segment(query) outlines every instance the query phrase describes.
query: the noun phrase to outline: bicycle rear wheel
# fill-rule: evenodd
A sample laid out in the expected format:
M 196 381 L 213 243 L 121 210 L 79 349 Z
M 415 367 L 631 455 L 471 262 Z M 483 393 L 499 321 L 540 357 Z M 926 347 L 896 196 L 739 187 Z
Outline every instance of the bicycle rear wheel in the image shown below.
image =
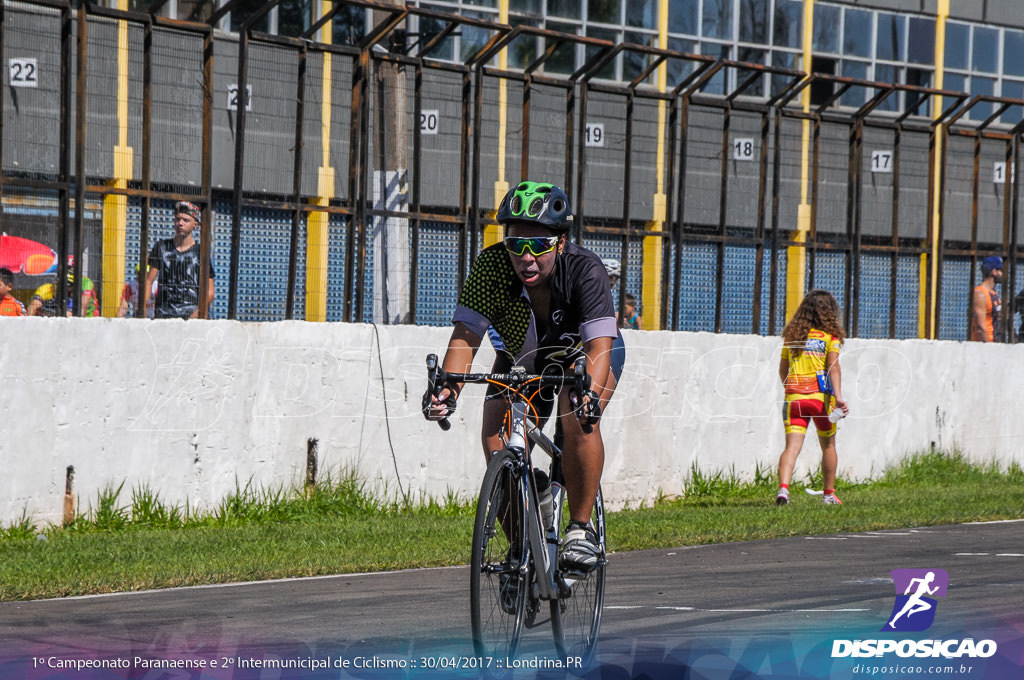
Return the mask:
M 529 588 L 529 552 L 524 530 L 526 505 L 524 487 L 514 455 L 506 449 L 494 455 L 488 466 L 481 489 L 476 514 L 471 561 L 471 616 L 474 647 L 477 655 L 505 659 L 514 656 L 520 640 L 526 612 L 526 599 Z
M 581 578 L 562 575 L 567 591 L 560 594 L 559 598 L 551 601 L 551 614 L 554 639 L 558 653 L 563 657 L 579 657 L 584 665 L 589 664 L 596 649 L 601 621 L 605 586 L 606 560 L 602 560 L 594 570 Z M 606 549 L 606 533 L 603 496 L 599 488 L 591 516 L 591 522 L 598 536 L 601 546 Z M 560 535 L 564 536 L 569 520 L 567 503 L 558 504 Z

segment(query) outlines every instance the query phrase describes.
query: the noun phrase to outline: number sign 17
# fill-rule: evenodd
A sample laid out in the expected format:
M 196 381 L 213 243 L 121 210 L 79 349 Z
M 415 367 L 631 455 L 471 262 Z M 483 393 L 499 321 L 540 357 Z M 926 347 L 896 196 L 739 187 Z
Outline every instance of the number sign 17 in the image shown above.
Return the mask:
M 12 87 L 38 87 L 38 71 L 36 58 L 11 58 L 9 61 L 9 85 Z
M 871 156 L 871 172 L 876 173 L 893 173 L 893 155 L 891 151 L 885 150 L 873 150 Z

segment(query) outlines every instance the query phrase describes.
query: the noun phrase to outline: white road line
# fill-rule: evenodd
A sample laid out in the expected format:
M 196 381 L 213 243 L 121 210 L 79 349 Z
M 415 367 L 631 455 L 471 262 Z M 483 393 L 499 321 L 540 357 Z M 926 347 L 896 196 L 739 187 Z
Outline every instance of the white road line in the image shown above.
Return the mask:
M 1024 557 L 1024 554 L 1016 553 L 999 553 L 995 556 L 1002 557 Z
M 1024 519 L 1008 519 L 1006 520 L 998 520 L 988 521 L 970 522 L 964 524 L 966 525 L 983 525 L 990 524 L 1013 523 L 1024 522 Z
M 808 609 L 781 609 L 783 608 L 771 609 L 738 608 L 730 609 L 706 608 L 663 606 L 658 606 L 654 609 L 677 611 L 694 611 L 718 613 L 782 613 L 793 612 L 808 613 L 806 612 L 819 613 L 854 612 L 872 611 L 870 609 L 864 608 L 833 608 L 825 609 L 820 608 Z
M 427 571 L 441 571 L 457 569 L 465 569 L 465 564 L 438 567 L 413 568 L 381 572 L 363 572 L 294 577 L 253 581 L 242 581 L 161 588 L 143 590 L 112 592 L 20 601 L 23 605 L 59 601 L 97 599 L 170 593 L 180 591 L 230 588 L 259 585 L 285 584 L 295 582 L 340 579 L 355 577 L 369 577 Z
M 965 553 L 954 553 L 953 556 L 987 556 L 991 553 L 984 552 L 976 553 L 963 552 Z

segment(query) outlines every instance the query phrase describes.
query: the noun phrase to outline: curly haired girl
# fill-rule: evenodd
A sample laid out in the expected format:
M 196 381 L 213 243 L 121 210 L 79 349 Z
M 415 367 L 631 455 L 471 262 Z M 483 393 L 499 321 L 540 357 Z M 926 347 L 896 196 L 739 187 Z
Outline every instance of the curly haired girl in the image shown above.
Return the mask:
M 814 289 L 807 294 L 794 315 L 782 331 L 783 345 L 779 367 L 779 375 L 785 390 L 783 413 L 786 441 L 779 463 L 779 488 L 775 504 L 786 505 L 789 501 L 789 486 L 797 457 L 803 445 L 809 420 L 814 420 L 822 453 L 822 469 L 824 486 L 823 503 L 828 504 L 842 504 L 835 494 L 835 479 L 838 461 L 835 442 L 836 422 L 828 416 L 835 411 L 848 415 L 849 407 L 842 397 L 839 355 L 844 335 L 840 319 L 840 308 L 835 298 L 829 291 Z

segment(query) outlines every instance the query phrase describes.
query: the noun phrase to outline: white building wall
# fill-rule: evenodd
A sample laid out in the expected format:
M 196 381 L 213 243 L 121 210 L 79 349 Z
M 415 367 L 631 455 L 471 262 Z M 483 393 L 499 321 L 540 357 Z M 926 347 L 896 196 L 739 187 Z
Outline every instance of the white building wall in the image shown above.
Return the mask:
M 124 483 L 121 501 L 129 505 L 132 490 L 148 486 L 166 505 L 212 508 L 238 488 L 270 489 L 303 484 L 308 439 L 318 439 L 320 477 L 353 466 L 380 493 L 442 498 L 450 491 L 474 497 L 484 469 L 478 431 L 483 386 L 467 387 L 449 433 L 423 420 L 418 410 L 425 385 L 424 355 L 443 352 L 450 331 L 443 328 L 300 322 L 163 321 L 100 319 L 0 319 L 1 409 L 6 424 L 0 442 L 0 525 L 6 526 L 26 515 L 41 523 L 61 521 L 67 466 L 75 466 L 74 487 L 80 513 L 89 511 L 101 490 Z M 752 478 L 756 466 L 772 471 L 783 445 L 777 337 L 626 331 L 627 367 L 602 424 L 607 450 L 603 489 L 611 506 L 635 505 L 680 492 L 692 466 Z M 1016 417 L 1012 401 L 1024 379 L 1024 347 L 964 342 L 849 340 L 840 359 L 852 415 L 839 425 L 840 476 L 853 481 L 870 477 L 911 452 L 957 448 L 974 460 L 1024 463 L 1024 420 Z M 797 478 L 818 467 L 818 449 L 811 436 L 797 464 Z M 482 349 L 477 362 L 479 371 L 488 368 L 492 352 Z

